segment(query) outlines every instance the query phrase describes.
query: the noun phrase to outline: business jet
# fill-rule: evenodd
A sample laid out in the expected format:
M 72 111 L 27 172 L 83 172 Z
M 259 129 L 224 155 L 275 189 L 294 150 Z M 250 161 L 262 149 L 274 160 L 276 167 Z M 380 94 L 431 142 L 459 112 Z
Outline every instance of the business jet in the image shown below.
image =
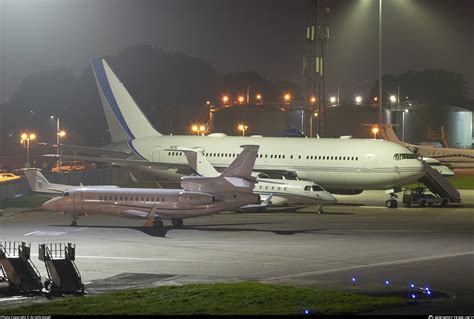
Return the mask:
M 271 206 L 317 205 L 317 213 L 323 213 L 323 205 L 328 204 L 336 203 L 337 201 L 333 195 L 326 191 L 319 185 L 313 182 L 298 180 L 287 180 L 286 178 L 278 179 L 273 179 L 263 173 L 254 173 L 251 174 L 256 177 L 256 183 L 254 187 L 253 193 L 260 196 L 262 203 L 249 205 L 239 208 L 239 211 L 249 211 L 253 210 L 262 211 Z M 185 155 L 191 169 L 199 176 L 214 177 L 219 175 L 218 171 L 215 169 L 199 150 L 181 149 Z
M 24 174 L 30 187 L 34 193 L 45 195 L 56 195 L 64 193 L 65 191 L 69 191 L 75 188 L 83 187 L 84 185 L 76 186 L 61 184 L 52 183 L 43 175 L 39 169 L 35 168 L 31 168 L 29 169 L 24 169 Z M 101 185 L 99 186 L 94 186 L 94 188 L 107 188 L 105 189 L 114 188 L 120 188 L 116 185 Z
M 183 218 L 188 218 L 213 214 L 228 210 L 233 210 L 246 205 L 260 202 L 259 196 L 252 193 L 255 181 L 251 175 L 259 147 L 258 145 L 243 145 L 243 151 L 218 177 L 185 176 L 181 178 L 182 189 L 155 189 L 133 188 L 113 188 L 83 187 L 75 188 L 65 192 L 60 196 L 51 199 L 43 204 L 44 209 L 60 212 L 72 213 L 73 219 L 71 226 L 77 226 L 77 216 L 97 213 L 108 214 L 125 217 L 134 217 L 146 219 L 145 226 L 162 227 L 164 219 L 171 219 L 173 227 L 183 227 Z
M 437 167 L 440 163 L 449 166 L 449 168 L 454 170 L 453 175 L 457 171 L 474 171 L 474 149 L 464 149 L 444 147 L 435 147 L 431 145 L 418 144 L 411 144 L 400 140 L 394 132 L 392 125 L 384 125 L 381 132 L 383 137 L 387 140 L 404 146 L 408 148 L 418 155 L 422 156 L 425 161 L 439 171 Z M 443 169 L 447 176 L 451 175 L 450 171 Z
M 357 194 L 365 190 L 391 190 L 390 207 L 396 207 L 397 203 L 393 196 L 393 192 L 400 191 L 402 185 L 415 181 L 425 174 L 424 168 L 417 156 L 404 146 L 384 140 L 367 139 L 303 138 L 298 139 L 281 137 L 239 137 L 216 133 L 205 136 L 170 135 L 166 136 L 161 134 L 153 127 L 104 59 L 96 59 L 91 62 L 105 115 L 113 143 L 103 148 L 67 145 L 61 145 L 62 149 L 85 155 L 81 156 L 60 155 L 64 158 L 98 162 L 105 162 L 125 166 L 133 166 L 150 170 L 161 177 L 177 179 L 181 174 L 180 169 L 188 166 L 183 152 L 174 149 L 181 147 L 190 148 L 201 148 L 213 166 L 220 170 L 226 167 L 238 154 L 238 147 L 243 144 L 256 144 L 260 146 L 254 171 L 314 181 L 333 194 Z

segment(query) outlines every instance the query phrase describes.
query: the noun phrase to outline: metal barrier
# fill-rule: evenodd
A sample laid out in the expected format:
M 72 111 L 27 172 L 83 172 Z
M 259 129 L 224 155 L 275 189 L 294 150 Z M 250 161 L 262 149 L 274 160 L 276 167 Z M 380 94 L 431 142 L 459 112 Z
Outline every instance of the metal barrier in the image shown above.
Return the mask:
M 65 244 L 63 243 L 44 243 L 39 245 L 39 259 L 44 261 L 48 277 L 44 284 L 46 290 L 50 292 L 63 292 L 84 293 L 84 288 L 79 270 L 78 269 L 74 262 L 75 258 L 75 245 L 70 243 Z
M 23 291 L 38 291 L 42 289 L 41 277 L 39 272 L 33 263 L 31 262 L 30 257 L 31 245 L 24 242 L 2 242 L 0 245 L 0 266 L 2 269 L 2 276 L 9 284 L 10 288 Z
M 17 258 L 19 255 L 19 248 L 21 244 L 21 242 L 11 241 L 2 241 L 4 242 L 0 242 L 0 253 L 4 254 L 6 258 Z

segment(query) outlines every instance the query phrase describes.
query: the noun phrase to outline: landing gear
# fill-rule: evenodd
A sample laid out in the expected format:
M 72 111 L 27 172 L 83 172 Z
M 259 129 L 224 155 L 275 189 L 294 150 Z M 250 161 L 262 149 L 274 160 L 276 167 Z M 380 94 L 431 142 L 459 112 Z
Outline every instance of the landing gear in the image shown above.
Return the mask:
M 317 208 L 316 212 L 319 214 L 324 214 L 323 207 L 322 205 L 318 205 Z
M 73 213 L 73 220 L 70 225 L 70 226 L 75 227 L 77 226 L 77 222 L 78 218 L 75 213 L 74 215 Z
M 158 229 L 162 228 L 163 226 L 163 221 L 160 221 L 162 220 L 156 218 L 153 223 L 153 228 Z
M 386 200 L 385 204 L 387 208 L 397 208 L 398 206 L 397 200 L 395 200 L 399 197 L 394 193 L 390 193 L 390 199 Z
M 172 224 L 175 228 L 179 228 L 183 227 L 183 220 L 181 219 L 172 219 Z

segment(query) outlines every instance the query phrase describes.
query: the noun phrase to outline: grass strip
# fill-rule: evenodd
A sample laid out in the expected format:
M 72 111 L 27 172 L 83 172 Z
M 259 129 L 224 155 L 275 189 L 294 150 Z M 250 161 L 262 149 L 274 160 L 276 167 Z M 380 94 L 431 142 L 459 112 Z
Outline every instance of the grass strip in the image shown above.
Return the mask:
M 241 282 L 237 283 L 193 284 L 181 286 L 164 286 L 155 288 L 137 289 L 91 295 L 87 295 L 83 297 L 69 297 L 59 300 L 44 302 L 22 307 L 0 310 L 1 315 L 89 315 L 156 314 L 216 314 L 253 315 L 278 314 L 282 315 L 303 314 L 305 309 L 309 309 L 312 314 L 351 314 L 404 305 L 409 301 L 399 297 L 375 297 L 335 291 L 312 288 L 304 288 L 254 282 Z

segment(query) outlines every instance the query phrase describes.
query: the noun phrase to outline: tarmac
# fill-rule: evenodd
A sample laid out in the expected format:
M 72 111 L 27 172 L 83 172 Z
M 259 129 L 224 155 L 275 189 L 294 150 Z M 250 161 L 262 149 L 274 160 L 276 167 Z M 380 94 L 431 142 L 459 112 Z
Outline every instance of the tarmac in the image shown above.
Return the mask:
M 184 229 L 173 229 L 167 221 L 162 231 L 154 231 L 142 226 L 144 221 L 101 215 L 80 216 L 77 227 L 70 227 L 71 216 L 41 211 L 20 211 L 12 213 L 5 212 L 0 217 L 0 241 L 26 241 L 32 244 L 32 260 L 42 275 L 46 274 L 43 263 L 37 259 L 37 247 L 39 243 L 59 242 L 76 244 L 76 262 L 89 294 L 120 289 L 193 283 L 253 280 L 263 282 L 341 290 L 373 295 L 410 294 L 409 284 L 414 283 L 416 287 L 429 287 L 436 294 L 405 307 L 374 312 L 381 314 L 474 315 L 474 191 L 461 191 L 463 202 L 462 207 L 417 207 L 390 209 L 383 207 L 387 195 L 382 191 L 367 191 L 357 196 L 338 196 L 339 204 L 325 207 L 323 215 L 315 213 L 315 207 L 276 209 L 260 213 L 241 213 L 227 212 L 211 216 L 186 219 Z M 0 308 L 23 302 L 17 297 L 0 297 Z

